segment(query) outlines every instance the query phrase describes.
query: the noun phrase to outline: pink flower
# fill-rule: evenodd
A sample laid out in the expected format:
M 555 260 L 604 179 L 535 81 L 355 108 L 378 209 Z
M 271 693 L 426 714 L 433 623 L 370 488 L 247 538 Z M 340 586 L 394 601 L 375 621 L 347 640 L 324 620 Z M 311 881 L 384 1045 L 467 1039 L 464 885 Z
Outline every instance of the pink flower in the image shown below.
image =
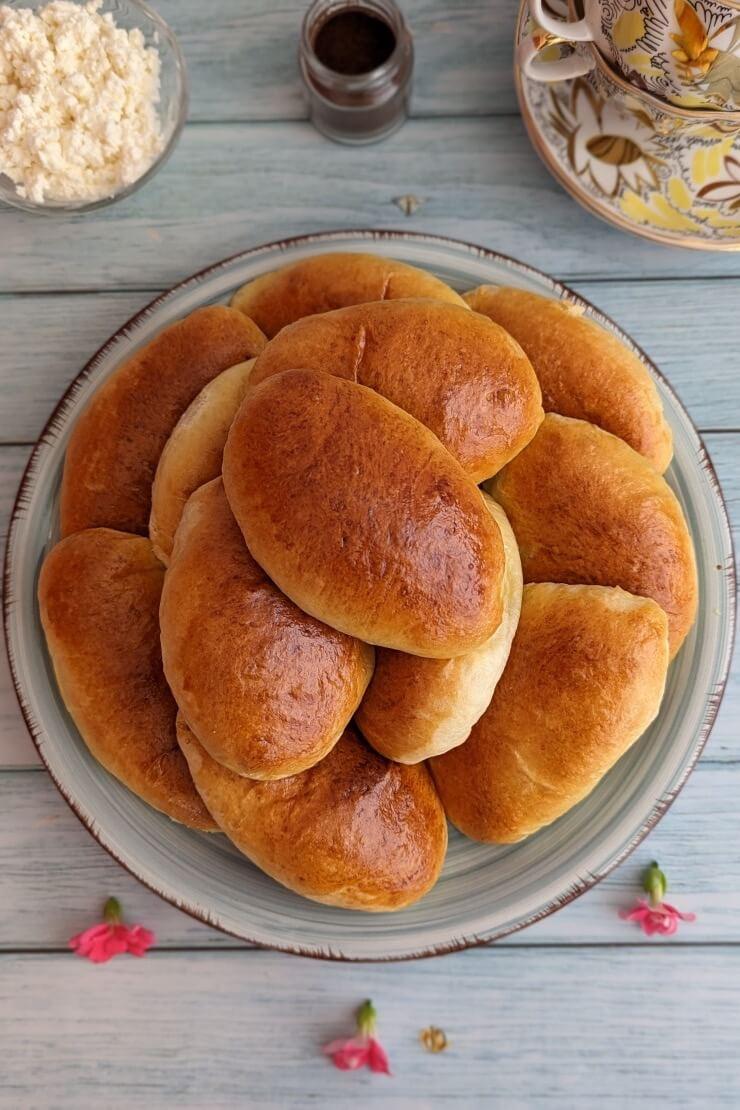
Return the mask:
M 377 1013 L 371 1001 L 367 1000 L 359 1009 L 357 1015 L 357 1033 L 354 1037 L 334 1040 L 323 1047 L 324 1054 L 330 1057 L 335 1067 L 341 1070 L 355 1070 L 365 1066 L 375 1073 L 391 1074 L 387 1054 L 378 1040 L 373 1036 L 377 1022 Z
M 620 911 L 620 916 L 623 920 L 636 922 L 647 936 L 656 935 L 670 936 L 676 933 L 679 921 L 692 922 L 696 920 L 696 914 L 680 912 L 675 906 L 663 901 L 668 886 L 666 877 L 654 860 L 643 876 L 643 888 L 648 895 L 648 899 L 640 898 L 631 911 Z
M 103 912 L 103 922 L 90 927 L 70 939 L 69 946 L 76 954 L 95 963 L 103 963 L 120 954 L 127 953 L 139 957 L 143 956 L 154 943 L 155 937 L 152 932 L 140 925 L 127 926 L 121 922 L 121 906 L 117 899 L 109 898 L 105 904 Z
M 646 899 L 640 899 L 631 911 L 620 911 L 620 917 L 627 921 L 634 921 L 638 923 L 646 935 L 651 936 L 656 933 L 666 936 L 673 935 L 677 930 L 679 920 L 683 921 L 692 922 L 696 920 L 696 915 L 692 913 L 684 914 L 675 907 L 667 903 L 659 903 L 653 907 Z

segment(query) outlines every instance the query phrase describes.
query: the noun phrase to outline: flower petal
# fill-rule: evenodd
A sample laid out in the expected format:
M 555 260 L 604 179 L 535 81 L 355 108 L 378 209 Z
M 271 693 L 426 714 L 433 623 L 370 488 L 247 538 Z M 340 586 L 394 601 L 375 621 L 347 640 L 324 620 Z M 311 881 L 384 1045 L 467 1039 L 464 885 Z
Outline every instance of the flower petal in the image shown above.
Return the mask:
M 370 1038 L 368 1062 L 370 1068 L 373 1072 L 391 1075 L 388 1057 L 383 1047 L 375 1038 Z
M 597 186 L 605 195 L 610 196 L 616 195 L 619 181 L 619 167 L 615 165 L 602 161 L 596 158 L 592 158 L 589 167 L 592 179 Z
M 663 903 L 663 908 L 680 920 L 691 922 L 696 921 L 696 914 L 692 913 L 684 913 L 668 903 Z
M 740 161 L 732 156 L 727 156 L 724 161 L 725 169 L 728 173 L 730 178 L 736 181 L 740 182 Z
M 708 184 L 702 187 L 697 193 L 697 197 L 706 200 L 716 203 L 722 203 L 740 198 L 740 182 L 727 180 L 723 181 L 719 180 Z
M 137 957 L 143 957 L 155 941 L 155 937 L 154 933 L 140 925 L 136 925 L 128 929 L 126 940 L 128 952 Z
M 369 1055 L 369 1047 L 364 1048 L 346 1049 L 335 1054 L 332 1058 L 335 1066 L 341 1070 L 356 1070 L 368 1063 Z
M 336 1040 L 324 1046 L 323 1051 L 326 1055 L 330 1056 L 335 1067 L 341 1070 L 355 1070 L 368 1063 L 370 1049 L 368 1040 L 363 1037 L 355 1037 Z

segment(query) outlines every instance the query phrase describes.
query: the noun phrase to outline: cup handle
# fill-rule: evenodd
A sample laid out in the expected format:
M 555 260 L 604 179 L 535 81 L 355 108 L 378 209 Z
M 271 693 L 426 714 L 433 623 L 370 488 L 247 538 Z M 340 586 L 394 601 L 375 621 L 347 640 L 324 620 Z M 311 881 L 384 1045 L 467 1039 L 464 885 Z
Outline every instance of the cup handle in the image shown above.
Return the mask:
M 530 15 L 535 23 L 552 34 L 576 42 L 594 42 L 594 36 L 585 18 L 577 21 L 570 22 L 553 17 L 546 12 L 544 8 L 543 0 L 529 0 Z
M 551 62 L 540 61 L 539 55 L 545 47 L 565 41 L 561 37 L 535 30 L 532 34 L 522 39 L 517 47 L 517 61 L 525 76 L 537 81 L 548 83 L 566 80 L 585 75 L 595 67 L 594 59 L 575 52 Z

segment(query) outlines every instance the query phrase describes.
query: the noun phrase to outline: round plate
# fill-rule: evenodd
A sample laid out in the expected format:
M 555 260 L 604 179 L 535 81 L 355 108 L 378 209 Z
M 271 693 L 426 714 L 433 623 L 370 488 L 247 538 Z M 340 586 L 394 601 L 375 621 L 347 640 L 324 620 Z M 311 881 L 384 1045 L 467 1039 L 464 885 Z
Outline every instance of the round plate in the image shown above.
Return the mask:
M 159 297 L 121 329 L 88 364 L 59 403 L 33 453 L 19 490 L 10 530 L 6 560 L 5 623 L 12 673 L 26 722 L 55 783 L 86 826 L 111 854 L 158 894 L 211 925 L 258 944 L 307 955 L 346 959 L 398 959 L 444 952 L 495 939 L 542 918 L 592 886 L 627 855 L 659 819 L 686 780 L 706 740 L 725 684 L 732 644 L 734 589 L 732 542 L 720 488 L 699 436 L 671 389 L 637 347 L 611 321 L 565 287 L 533 269 L 482 248 L 442 238 L 391 232 L 341 232 L 306 237 L 260 247 L 209 268 Z M 100 383 L 163 327 L 203 304 L 225 300 L 239 284 L 288 262 L 330 250 L 368 250 L 426 268 L 461 291 L 486 281 L 512 284 L 555 297 L 569 297 L 638 352 L 655 377 L 675 439 L 675 458 L 668 476 L 686 514 L 696 544 L 700 600 L 698 620 L 670 672 L 665 699 L 658 720 L 584 802 L 547 829 L 516 845 L 499 847 L 477 844 L 452 832 L 446 866 L 438 884 L 419 904 L 395 914 L 364 914 L 315 904 L 279 886 L 240 855 L 224 837 L 190 832 L 147 806 L 101 768 L 88 752 L 59 696 L 39 620 L 36 589 L 40 564 L 57 537 L 59 489 L 65 450 L 75 419 Z
M 583 77 L 547 84 L 526 77 L 515 64 L 515 80 L 520 110 L 532 144 L 548 169 L 570 195 L 591 212 L 623 230 L 669 245 L 715 251 L 740 251 L 740 131 L 731 134 L 696 120 L 697 113 L 679 126 L 665 112 L 657 116 L 636 89 L 634 96 L 621 96 L 618 78 L 610 79 L 599 94 Z M 527 0 L 521 2 L 515 39 L 516 47 L 531 27 Z

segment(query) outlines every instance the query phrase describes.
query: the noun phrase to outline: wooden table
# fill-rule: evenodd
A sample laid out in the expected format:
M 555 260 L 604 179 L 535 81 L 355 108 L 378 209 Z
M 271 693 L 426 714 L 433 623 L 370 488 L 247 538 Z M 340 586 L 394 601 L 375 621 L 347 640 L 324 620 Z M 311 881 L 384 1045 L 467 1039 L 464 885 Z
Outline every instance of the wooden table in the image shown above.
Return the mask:
M 249 949 L 177 912 L 143 888 L 97 846 L 54 790 L 25 732 L 4 661 L 0 665 L 0 1099 L 2 1108 L 321 1106 L 361 1105 L 559 1108 L 630 1107 L 661 1097 L 675 1107 L 740 1105 L 740 674 L 734 669 L 712 740 L 684 793 L 651 837 L 607 882 L 553 917 L 495 947 L 404 965 L 332 965 Z M 160 0 L 158 7 L 182 38 L 192 78 L 192 117 L 172 161 L 151 185 L 119 207 L 77 219 L 44 220 L 0 210 L 0 493 L 3 531 L 29 448 L 65 385 L 108 334 L 162 288 L 224 256 L 274 237 L 336 227 L 406 227 L 460 237 L 509 253 L 563 278 L 613 316 L 648 350 L 669 377 L 706 438 L 737 528 L 740 524 L 740 254 L 692 253 L 653 245 L 611 229 L 580 209 L 540 166 L 518 118 L 510 71 L 514 0 L 405 0 L 418 58 L 414 119 L 377 148 L 347 149 L 325 142 L 306 122 L 295 70 L 296 35 L 303 4 L 292 0 Z M 144 962 L 125 958 L 96 968 L 66 952 L 66 938 L 95 919 L 101 902 L 111 892 L 122 898 L 128 917 L 156 930 L 159 946 Z M 320 1056 L 320 1043 L 350 1027 L 352 1009 L 369 994 L 377 1002 L 396 1077 L 338 1073 Z M 670 876 L 674 900 L 699 918 L 670 941 L 649 942 L 617 915 L 635 896 L 640 870 L 656 856 Z M 452 1046 L 443 1055 L 428 1055 L 417 1036 L 430 1022 L 446 1029 Z M 394 200 L 409 192 L 425 200 L 412 218 L 405 217 Z

